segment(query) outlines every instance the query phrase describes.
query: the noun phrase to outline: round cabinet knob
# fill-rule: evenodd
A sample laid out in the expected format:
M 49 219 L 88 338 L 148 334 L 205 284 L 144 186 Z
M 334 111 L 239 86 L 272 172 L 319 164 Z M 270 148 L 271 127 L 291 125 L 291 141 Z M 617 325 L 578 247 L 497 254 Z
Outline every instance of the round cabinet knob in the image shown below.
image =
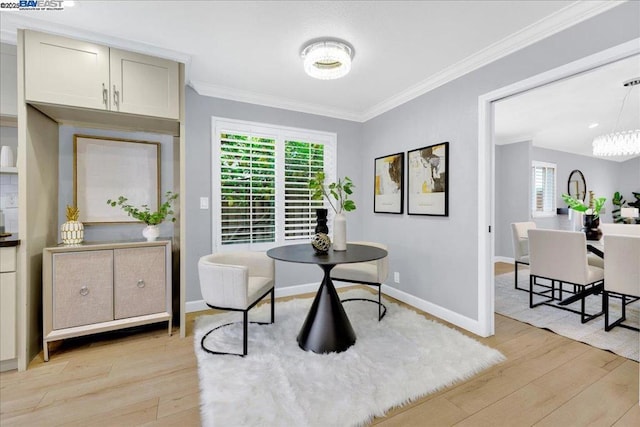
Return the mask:
M 140 279 L 139 281 L 138 279 L 137 286 L 139 288 L 143 288 L 145 287 L 145 283 L 144 280 Z
M 89 294 L 89 290 L 87 286 L 82 286 L 79 291 L 80 295 L 85 296 Z

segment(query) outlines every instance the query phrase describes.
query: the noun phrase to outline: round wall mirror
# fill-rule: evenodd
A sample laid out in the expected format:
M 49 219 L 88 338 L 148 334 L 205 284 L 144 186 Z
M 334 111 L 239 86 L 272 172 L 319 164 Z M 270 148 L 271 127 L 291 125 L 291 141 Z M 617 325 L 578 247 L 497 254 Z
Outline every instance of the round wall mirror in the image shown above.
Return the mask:
M 573 170 L 570 174 L 568 181 L 568 194 L 576 199 L 584 201 L 586 197 L 586 182 L 584 176 L 580 170 Z

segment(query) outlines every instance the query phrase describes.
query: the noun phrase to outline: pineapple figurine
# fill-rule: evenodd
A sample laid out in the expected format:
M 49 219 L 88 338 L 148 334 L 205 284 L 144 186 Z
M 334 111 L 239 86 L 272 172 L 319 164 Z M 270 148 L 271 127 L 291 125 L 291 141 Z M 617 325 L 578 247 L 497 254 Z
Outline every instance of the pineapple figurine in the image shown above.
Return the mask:
M 77 207 L 68 205 L 66 207 L 66 215 L 67 221 L 61 225 L 61 239 L 64 245 L 73 245 L 82 243 L 84 236 L 84 227 L 82 223 L 78 221 L 79 215 L 79 211 Z

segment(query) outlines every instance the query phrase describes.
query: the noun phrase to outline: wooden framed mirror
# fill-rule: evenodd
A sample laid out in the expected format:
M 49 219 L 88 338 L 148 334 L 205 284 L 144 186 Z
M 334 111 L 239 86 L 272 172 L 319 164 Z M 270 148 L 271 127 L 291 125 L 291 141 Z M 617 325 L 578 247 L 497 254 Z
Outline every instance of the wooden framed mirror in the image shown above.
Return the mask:
M 569 175 L 567 191 L 568 194 L 576 199 L 584 201 L 586 197 L 586 182 L 584 176 L 580 170 L 573 170 Z

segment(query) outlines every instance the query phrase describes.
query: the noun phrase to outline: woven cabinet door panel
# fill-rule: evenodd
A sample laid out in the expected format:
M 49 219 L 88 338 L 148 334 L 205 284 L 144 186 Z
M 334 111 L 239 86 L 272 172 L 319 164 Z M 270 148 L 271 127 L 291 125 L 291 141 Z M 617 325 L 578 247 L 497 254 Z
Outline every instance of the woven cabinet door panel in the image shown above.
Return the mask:
M 68 252 L 53 255 L 53 329 L 60 329 L 91 324 L 113 320 L 113 250 L 100 250 L 98 251 Z
M 114 282 L 115 318 L 119 319 L 163 312 L 167 311 L 166 290 L 166 261 L 165 246 L 160 247 L 152 247 L 121 249 L 114 250 L 115 256 Z

